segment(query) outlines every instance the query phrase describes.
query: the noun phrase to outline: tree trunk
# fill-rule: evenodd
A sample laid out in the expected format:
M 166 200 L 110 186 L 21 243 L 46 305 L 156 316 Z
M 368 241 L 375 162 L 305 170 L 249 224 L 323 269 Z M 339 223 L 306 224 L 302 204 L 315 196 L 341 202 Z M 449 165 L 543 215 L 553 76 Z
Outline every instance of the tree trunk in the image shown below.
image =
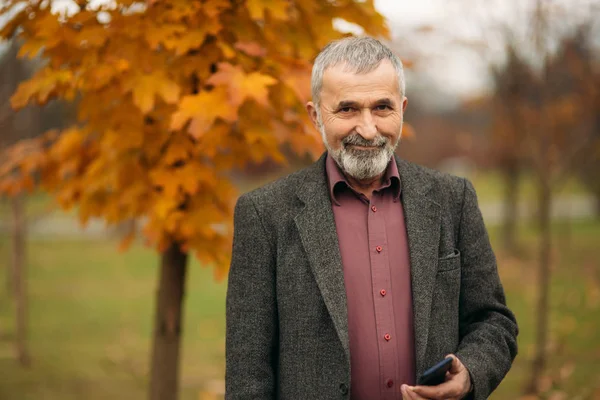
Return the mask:
M 504 218 L 502 232 L 503 247 L 506 252 L 511 255 L 516 255 L 518 251 L 517 232 L 518 208 L 518 195 L 520 172 L 519 167 L 516 163 L 512 163 L 504 170 L 505 186 L 504 209 Z
M 531 380 L 528 385 L 527 390 L 528 393 L 538 393 L 540 380 L 543 375 L 546 366 L 549 322 L 549 297 L 551 277 L 551 196 L 550 185 L 548 179 L 542 178 L 540 183 L 539 194 L 539 217 L 540 240 L 538 274 L 538 300 L 536 310 L 536 327 L 535 354 L 532 366 Z
M 12 289 L 15 298 L 16 322 L 16 347 L 18 359 L 20 364 L 25 367 L 29 367 L 31 361 L 27 346 L 27 330 L 28 310 L 26 285 L 27 279 L 25 253 L 25 245 L 26 225 L 24 209 L 24 201 L 22 196 L 16 196 L 11 199 L 12 217 L 12 258 L 11 267 L 14 285 Z
M 151 375 L 149 400 L 178 400 L 179 357 L 182 327 L 182 314 L 187 262 L 187 255 L 180 250 L 176 243 L 165 251 L 161 257 L 160 278 L 157 299 L 151 365 Z
M 596 191 L 595 196 L 595 201 L 596 205 L 595 210 L 597 220 L 598 219 L 600 219 L 600 189 Z

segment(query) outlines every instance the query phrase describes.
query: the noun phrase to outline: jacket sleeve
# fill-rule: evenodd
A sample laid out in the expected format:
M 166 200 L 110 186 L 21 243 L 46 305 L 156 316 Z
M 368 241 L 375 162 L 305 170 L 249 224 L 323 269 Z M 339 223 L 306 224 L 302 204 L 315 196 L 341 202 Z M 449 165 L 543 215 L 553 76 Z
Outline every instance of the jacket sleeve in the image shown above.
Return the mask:
M 517 352 L 517 341 L 518 327 L 513 313 L 507 308 L 504 293 L 497 270 L 496 259 L 494 255 L 477 201 L 475 190 L 469 181 L 464 180 L 464 190 L 462 211 L 458 236 L 458 244 L 462 259 L 460 305 L 460 334 L 461 340 L 456 354 L 470 372 L 474 391 L 468 397 L 477 400 L 487 399 L 490 394 L 499 384 L 509 370 Z
M 275 267 L 273 245 L 269 243 L 268 236 L 253 200 L 247 195 L 243 195 L 237 202 L 234 214 L 234 233 L 232 257 L 228 280 L 226 304 L 226 399 L 275 399 L 275 368 L 278 341 L 276 295 L 275 297 Z

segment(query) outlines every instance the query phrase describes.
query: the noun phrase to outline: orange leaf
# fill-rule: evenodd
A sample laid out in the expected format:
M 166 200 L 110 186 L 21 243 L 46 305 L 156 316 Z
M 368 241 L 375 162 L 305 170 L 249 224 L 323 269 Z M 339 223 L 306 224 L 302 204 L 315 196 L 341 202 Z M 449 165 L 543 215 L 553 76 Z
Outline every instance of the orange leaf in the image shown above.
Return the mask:
M 265 56 L 267 52 L 265 48 L 261 46 L 256 42 L 240 42 L 242 41 L 236 43 L 234 47 L 239 50 L 251 56 L 256 57 L 261 57 Z
M 256 72 L 246 74 L 240 66 L 233 66 L 228 63 L 220 63 L 218 72 L 212 75 L 207 82 L 214 85 L 221 86 L 227 86 L 228 90 L 229 100 L 232 105 L 239 106 L 248 98 L 252 98 L 265 107 L 268 105 L 268 87 L 278 82 L 273 77 Z
M 226 121 L 231 122 L 235 121 L 237 117 L 237 106 L 229 104 L 228 96 L 225 88 L 218 87 L 209 92 L 204 91 L 196 95 L 186 96 L 181 100 L 178 111 L 173 114 L 170 127 L 173 130 L 180 130 L 187 122 L 191 120 L 189 131 L 191 135 L 198 138 L 210 129 L 217 118 L 221 118 Z

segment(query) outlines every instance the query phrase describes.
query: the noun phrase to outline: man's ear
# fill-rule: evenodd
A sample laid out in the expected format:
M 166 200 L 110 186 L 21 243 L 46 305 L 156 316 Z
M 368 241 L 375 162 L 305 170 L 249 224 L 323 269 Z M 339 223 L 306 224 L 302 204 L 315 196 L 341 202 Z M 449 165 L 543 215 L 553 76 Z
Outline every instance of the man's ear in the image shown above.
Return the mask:
M 407 107 L 408 103 L 408 98 L 406 97 L 404 97 L 402 104 L 402 112 L 404 113 Z
M 313 124 L 317 130 L 320 130 L 320 125 L 318 119 L 318 114 L 316 106 L 312 101 L 308 101 L 306 105 L 306 109 L 308 113 Z

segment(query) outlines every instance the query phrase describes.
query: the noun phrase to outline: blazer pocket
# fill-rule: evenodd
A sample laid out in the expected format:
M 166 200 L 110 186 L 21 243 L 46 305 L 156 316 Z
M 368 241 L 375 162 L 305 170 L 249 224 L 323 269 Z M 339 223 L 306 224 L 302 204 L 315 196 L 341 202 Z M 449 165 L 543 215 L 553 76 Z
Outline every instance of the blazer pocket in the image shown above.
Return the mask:
M 453 253 L 447 256 L 438 259 L 438 272 L 454 270 L 460 268 L 461 264 L 461 255 L 459 249 L 454 249 Z

